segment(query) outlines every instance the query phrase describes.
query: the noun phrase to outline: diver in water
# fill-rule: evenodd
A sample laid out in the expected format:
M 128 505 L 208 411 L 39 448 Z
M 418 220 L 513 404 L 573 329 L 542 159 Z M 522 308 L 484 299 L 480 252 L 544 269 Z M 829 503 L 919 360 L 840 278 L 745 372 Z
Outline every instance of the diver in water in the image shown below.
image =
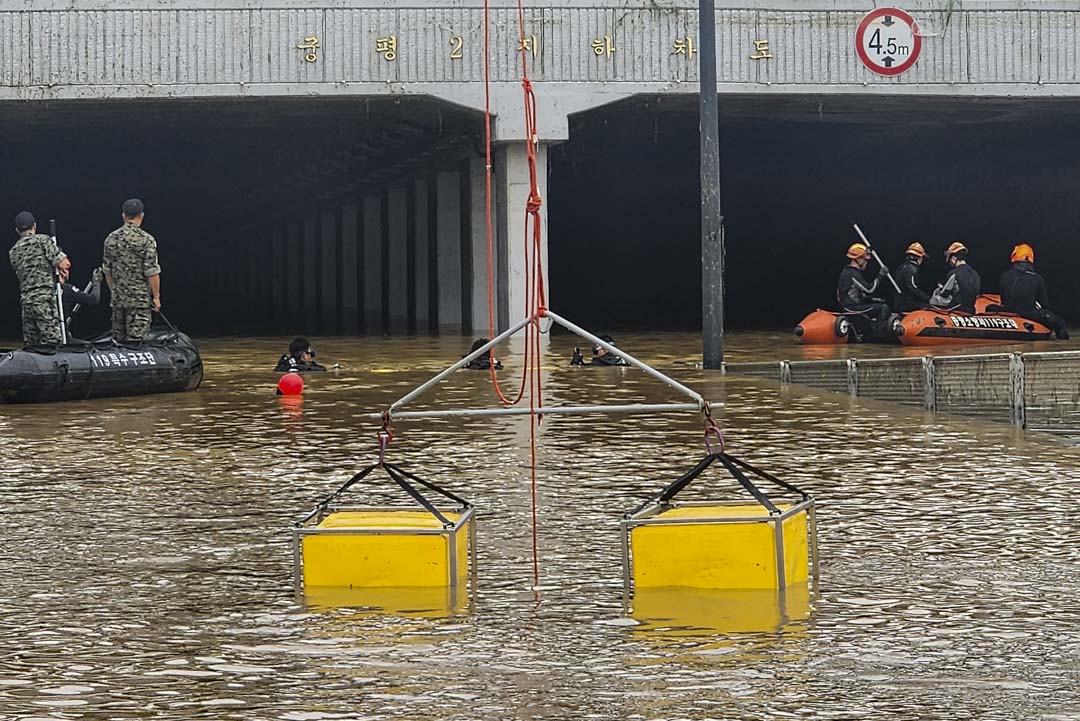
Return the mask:
M 464 366 L 466 369 L 475 370 L 490 370 L 492 366 L 492 359 L 494 359 L 494 370 L 501 370 L 503 366 L 499 360 L 494 358 L 493 353 L 490 351 L 474 359 Z M 474 342 L 467 355 L 474 353 L 490 341 L 486 338 L 480 338 Z
M 326 371 L 325 367 L 315 362 L 316 353 L 306 338 L 298 337 L 290 343 L 288 353 L 280 357 L 274 372 L 315 372 Z
M 981 280 L 979 275 L 967 262 L 968 249 L 961 242 L 954 242 L 945 250 L 946 261 L 951 267 L 945 281 L 932 295 L 931 304 L 936 307 L 951 310 L 957 310 L 970 314 L 976 314 L 975 301 L 981 291 Z
M 620 356 L 598 345 L 592 346 L 592 359 L 587 364 L 579 348 L 574 349 L 571 361 L 571 366 L 629 366 L 628 362 Z M 606 343 L 614 346 L 615 342 L 611 336 L 607 335 L 603 335 L 599 338 Z
M 1022 317 L 1039 322 L 1054 330 L 1057 338 L 1064 340 L 1069 339 L 1069 332 L 1064 320 L 1048 309 L 1049 304 L 1045 281 L 1034 269 L 1034 251 L 1029 244 L 1019 244 L 1013 250 L 1011 256 L 1012 268 L 1003 274 L 999 282 L 999 289 L 1004 309 Z

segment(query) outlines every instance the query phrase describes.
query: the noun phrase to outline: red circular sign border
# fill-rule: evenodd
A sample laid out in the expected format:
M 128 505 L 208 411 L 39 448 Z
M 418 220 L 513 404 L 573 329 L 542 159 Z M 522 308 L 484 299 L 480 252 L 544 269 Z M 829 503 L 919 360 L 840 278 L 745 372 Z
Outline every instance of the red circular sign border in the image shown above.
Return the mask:
M 872 72 L 885 76 L 895 76 L 903 73 L 910 69 L 917 61 L 921 53 L 921 46 L 922 42 L 918 24 L 912 16 L 905 11 L 898 8 L 877 8 L 864 16 L 857 29 L 855 36 L 855 41 L 857 53 L 865 67 Z M 881 68 L 871 61 L 863 47 L 862 39 L 870 23 L 876 19 L 886 15 L 895 15 L 911 27 L 914 39 L 914 49 L 910 57 L 903 63 L 892 68 Z

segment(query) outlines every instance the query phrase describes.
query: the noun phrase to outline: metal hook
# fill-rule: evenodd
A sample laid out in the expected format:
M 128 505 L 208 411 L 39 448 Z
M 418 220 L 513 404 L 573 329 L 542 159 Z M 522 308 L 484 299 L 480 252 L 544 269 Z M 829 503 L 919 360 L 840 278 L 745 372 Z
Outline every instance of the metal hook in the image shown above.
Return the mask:
M 377 432 L 377 436 L 379 444 L 379 450 L 378 465 L 383 467 L 385 459 L 385 453 L 393 437 L 393 433 L 390 427 L 390 414 L 387 412 L 383 414 L 383 424 L 381 429 Z
M 714 455 L 714 453 L 723 453 L 725 446 L 724 438 L 720 428 L 711 415 L 707 412 L 705 425 L 704 438 L 707 451 L 709 455 Z M 714 452 L 712 446 L 710 439 L 710 435 L 715 435 L 719 443 L 719 450 Z

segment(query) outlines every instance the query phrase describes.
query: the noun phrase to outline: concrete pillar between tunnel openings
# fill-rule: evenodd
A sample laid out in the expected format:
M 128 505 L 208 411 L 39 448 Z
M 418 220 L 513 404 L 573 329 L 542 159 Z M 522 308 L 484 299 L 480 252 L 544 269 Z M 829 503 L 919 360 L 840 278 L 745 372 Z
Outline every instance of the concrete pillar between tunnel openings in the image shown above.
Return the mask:
M 358 225 L 357 206 L 353 204 L 346 204 L 340 210 L 341 246 L 340 281 L 341 293 L 341 323 L 343 332 L 348 335 L 356 332 L 359 324 L 358 281 Z
M 332 211 L 325 211 L 320 214 L 319 230 L 321 249 L 320 257 L 321 271 L 321 312 L 320 329 L 324 332 L 337 332 L 340 316 L 337 306 L 338 298 L 338 287 L 337 287 L 339 264 L 337 248 L 338 244 L 338 227 L 336 214 Z
M 318 316 L 318 297 L 317 293 L 319 280 L 318 273 L 318 240 L 317 233 L 318 219 L 316 215 L 304 220 L 302 228 L 303 300 L 303 321 L 305 334 L 311 334 L 316 327 Z
M 474 158 L 469 160 L 469 182 L 471 186 L 470 201 L 470 223 L 471 241 L 470 245 L 472 281 L 471 286 L 471 321 L 469 331 L 487 333 L 488 329 L 488 251 L 486 211 L 485 164 L 484 158 Z
M 279 225 L 273 229 L 271 241 L 271 296 L 270 313 L 272 328 L 276 331 L 284 325 L 287 305 L 287 292 L 285 271 L 287 267 L 285 241 L 286 234 L 283 226 Z
M 527 149 L 523 142 L 498 146 L 496 161 L 496 197 L 500 206 L 497 214 L 498 250 L 496 256 L 499 269 L 496 282 L 501 302 L 506 304 L 500 313 L 500 330 L 526 317 L 526 263 L 524 230 L 526 207 L 530 191 Z M 541 260 L 543 271 L 543 284 L 547 301 L 551 303 L 548 275 L 548 241 L 547 144 L 540 143 L 536 151 L 537 179 L 541 201 L 540 214 L 541 236 Z M 531 229 L 529 241 L 531 258 Z M 501 322 L 505 313 L 506 323 Z
M 425 333 L 430 331 L 429 302 L 429 235 L 430 231 L 428 219 L 428 180 L 422 179 L 414 182 L 415 261 L 414 266 L 415 310 L 416 332 Z
M 294 331 L 301 326 L 303 301 L 301 297 L 301 279 L 302 236 L 300 224 L 296 222 L 290 222 L 287 226 L 286 242 L 287 248 L 287 263 L 286 267 L 287 277 L 287 304 L 286 315 L 288 330 Z
M 407 191 L 402 188 L 390 190 L 388 194 L 388 253 L 389 257 L 387 282 L 388 286 L 389 325 L 391 333 L 404 333 L 408 328 L 408 271 L 407 256 L 408 204 Z
M 460 190 L 461 176 L 457 171 L 439 172 L 436 179 L 437 235 L 437 251 L 436 256 L 438 283 L 438 323 L 440 331 L 461 332 L 462 315 L 461 238 L 461 194 Z
M 377 194 L 363 198 L 363 222 L 362 235 L 363 257 L 363 291 L 364 333 L 370 335 L 378 335 L 382 333 L 382 240 L 381 199 Z

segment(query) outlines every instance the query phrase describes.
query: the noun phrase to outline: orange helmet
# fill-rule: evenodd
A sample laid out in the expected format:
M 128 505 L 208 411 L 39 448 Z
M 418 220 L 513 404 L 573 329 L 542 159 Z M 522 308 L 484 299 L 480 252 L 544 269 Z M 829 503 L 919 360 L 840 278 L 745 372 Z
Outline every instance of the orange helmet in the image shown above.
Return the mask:
M 868 256 L 869 254 L 867 247 L 861 243 L 854 243 L 847 249 L 847 258 L 852 259 L 856 259 Z
M 955 255 L 965 254 L 969 251 L 961 242 L 954 242 L 946 248 L 945 254 L 946 258 Z
M 1028 261 L 1026 262 L 1034 263 L 1034 252 L 1031 246 L 1025 243 L 1017 245 L 1013 250 L 1010 259 L 1011 262 Z
M 924 247 L 918 242 L 914 242 L 908 246 L 905 252 L 906 254 L 915 256 L 921 258 L 925 257 L 926 253 Z

